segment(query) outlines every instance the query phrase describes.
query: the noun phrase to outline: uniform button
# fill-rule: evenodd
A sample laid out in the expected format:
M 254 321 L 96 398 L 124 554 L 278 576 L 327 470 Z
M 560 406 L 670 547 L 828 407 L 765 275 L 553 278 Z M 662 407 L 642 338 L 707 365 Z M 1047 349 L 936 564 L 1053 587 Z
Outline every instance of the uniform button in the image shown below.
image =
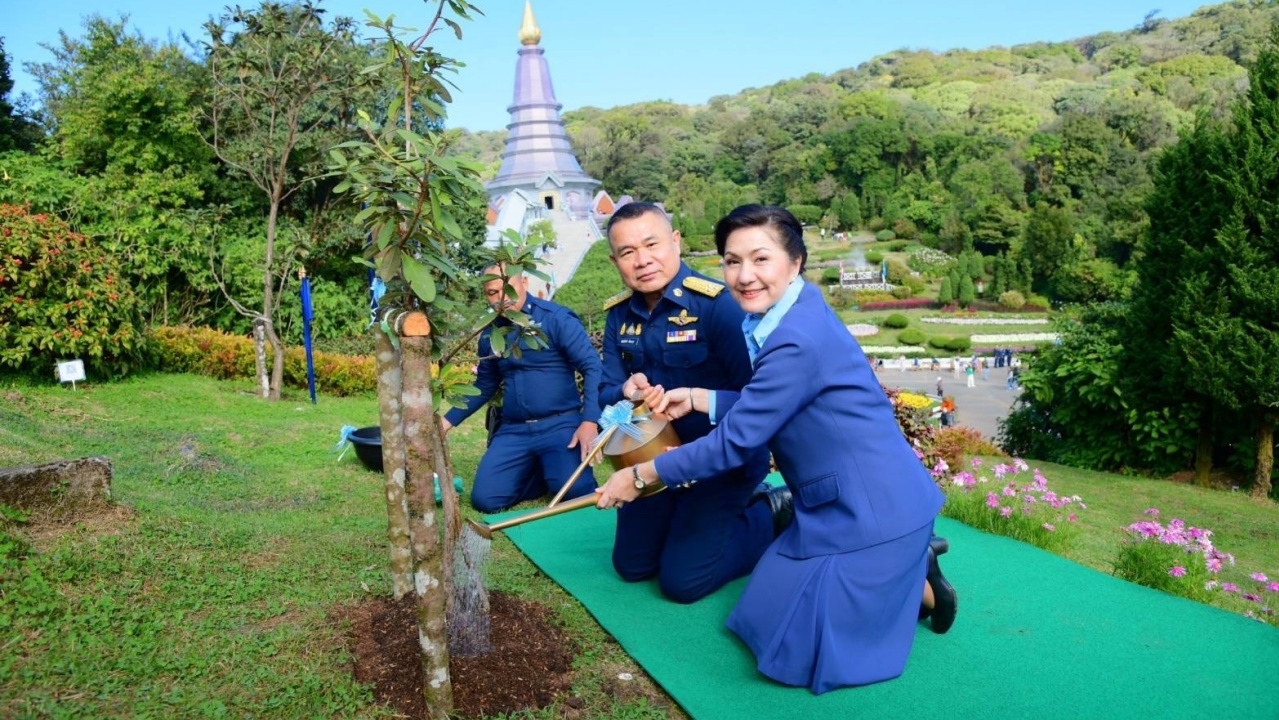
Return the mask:
M 676 297 L 682 297 L 683 293 L 682 289 L 678 288 L 677 288 L 673 290 L 673 295 Z

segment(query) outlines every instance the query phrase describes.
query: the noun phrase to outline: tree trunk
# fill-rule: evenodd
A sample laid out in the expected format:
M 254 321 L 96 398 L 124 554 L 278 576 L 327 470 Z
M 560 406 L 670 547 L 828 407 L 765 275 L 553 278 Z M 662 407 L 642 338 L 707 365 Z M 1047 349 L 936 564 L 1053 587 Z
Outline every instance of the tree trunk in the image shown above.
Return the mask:
M 1212 467 L 1212 446 L 1213 434 L 1212 421 L 1213 407 L 1211 402 L 1206 401 L 1201 404 L 1201 409 L 1196 450 L 1194 482 L 1197 486 L 1206 487 L 1210 486 L 1210 475 Z
M 277 401 L 281 399 L 281 393 L 285 358 L 283 345 L 274 329 L 273 322 L 268 319 L 264 324 L 266 338 L 272 348 L 273 354 L 273 360 L 269 386 L 269 399 Z
M 274 299 L 273 278 L 274 248 L 277 231 L 280 192 L 278 188 L 272 193 L 267 223 L 266 242 L 263 272 L 264 291 L 261 317 L 266 329 L 266 335 L 275 352 L 268 392 L 265 396 L 272 400 L 279 400 L 283 373 L 283 356 L 281 344 L 273 328 L 273 317 Z
M 401 380 L 400 353 L 386 333 L 378 329 L 375 333 L 380 426 L 381 430 L 385 494 L 388 516 L 388 537 L 390 548 L 393 598 L 400 601 L 412 588 L 412 553 L 410 545 L 410 527 L 406 491 L 406 464 L 401 397 Z
M 269 379 L 266 369 L 265 330 L 262 318 L 254 319 L 253 327 L 256 371 L 261 397 L 270 398 L 270 386 Z
M 414 570 L 414 585 L 417 597 L 416 611 L 422 655 L 425 703 L 432 717 L 447 717 L 453 710 L 447 619 L 447 605 L 449 594 L 449 568 L 444 565 L 440 533 L 437 528 L 432 476 L 435 464 L 433 456 L 435 421 L 430 383 L 430 336 L 402 336 L 402 395 L 407 464 L 407 494 L 410 517 L 410 533 Z
M 1271 490 L 1271 475 L 1273 467 L 1274 451 L 1273 415 L 1269 411 L 1263 410 L 1261 414 L 1256 438 L 1257 442 L 1256 468 L 1251 493 L 1251 497 L 1264 499 L 1269 497 Z

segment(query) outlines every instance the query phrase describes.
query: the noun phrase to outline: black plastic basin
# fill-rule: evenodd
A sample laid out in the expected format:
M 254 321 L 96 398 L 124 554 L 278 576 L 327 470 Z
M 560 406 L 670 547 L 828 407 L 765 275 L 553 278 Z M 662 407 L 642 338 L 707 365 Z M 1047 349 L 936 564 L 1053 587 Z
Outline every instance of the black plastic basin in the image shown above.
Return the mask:
M 357 456 L 363 465 L 368 469 L 379 473 L 383 472 L 382 445 L 380 426 L 370 426 L 357 429 L 349 434 L 348 439 L 353 445 Z

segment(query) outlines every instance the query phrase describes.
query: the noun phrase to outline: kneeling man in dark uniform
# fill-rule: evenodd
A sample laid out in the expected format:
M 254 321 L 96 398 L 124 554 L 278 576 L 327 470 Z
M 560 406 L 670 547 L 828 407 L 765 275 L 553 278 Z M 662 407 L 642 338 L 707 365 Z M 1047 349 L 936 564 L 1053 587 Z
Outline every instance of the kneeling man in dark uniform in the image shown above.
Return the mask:
M 528 296 L 528 279 L 521 274 L 508 279 L 516 297 L 507 296 L 501 276 L 484 284 L 485 297 L 493 308 L 504 307 L 527 314 L 543 329 L 549 348 L 534 349 L 521 339 L 519 356 L 499 356 L 492 351 L 490 326 L 481 333 L 478 345 L 479 360 L 476 382 L 479 395 L 469 397 L 465 406 L 450 410 L 442 419 L 445 432 L 464 421 L 503 388 L 502 421 L 480 463 L 471 492 L 471 505 L 480 512 L 494 513 L 559 490 L 588 454 L 598 433 L 600 410 L 597 394 L 602 374 L 601 358 L 592 345 L 579 318 L 569 309 L 549 301 Z M 583 473 L 565 495 L 565 499 L 593 493 L 597 483 L 589 470 Z M 574 373 L 582 374 L 586 397 L 578 390 Z M 505 275 L 500 267 L 489 267 L 485 274 Z M 495 325 L 511 325 L 505 317 L 496 319 Z

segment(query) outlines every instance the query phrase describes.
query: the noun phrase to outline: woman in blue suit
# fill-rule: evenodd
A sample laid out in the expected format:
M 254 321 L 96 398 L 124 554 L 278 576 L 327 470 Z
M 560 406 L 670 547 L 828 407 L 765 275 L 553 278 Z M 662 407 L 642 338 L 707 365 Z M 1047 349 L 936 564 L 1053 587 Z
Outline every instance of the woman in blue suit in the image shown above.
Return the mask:
M 764 553 L 726 624 L 754 651 L 760 672 L 784 684 L 809 687 L 813 693 L 896 678 L 903 672 L 919 618 L 930 614 L 933 632 L 945 633 L 956 618 L 956 593 L 942 574 L 929 540 L 944 498 L 902 434 L 892 408 L 861 349 L 815 287 L 801 279 L 807 255 L 799 222 L 785 208 L 747 205 L 734 210 L 716 225 L 716 241 L 728 287 L 747 315 L 742 326 L 754 369 L 752 380 L 738 393 L 697 388 L 649 388 L 644 399 L 653 410 L 675 418 L 694 412 L 707 413 L 717 425 L 710 435 L 614 474 L 598 492 L 598 507 L 615 507 L 635 499 L 646 484 L 660 481 L 673 488 L 745 463 L 754 448 L 767 445 L 794 499 L 795 520 Z

